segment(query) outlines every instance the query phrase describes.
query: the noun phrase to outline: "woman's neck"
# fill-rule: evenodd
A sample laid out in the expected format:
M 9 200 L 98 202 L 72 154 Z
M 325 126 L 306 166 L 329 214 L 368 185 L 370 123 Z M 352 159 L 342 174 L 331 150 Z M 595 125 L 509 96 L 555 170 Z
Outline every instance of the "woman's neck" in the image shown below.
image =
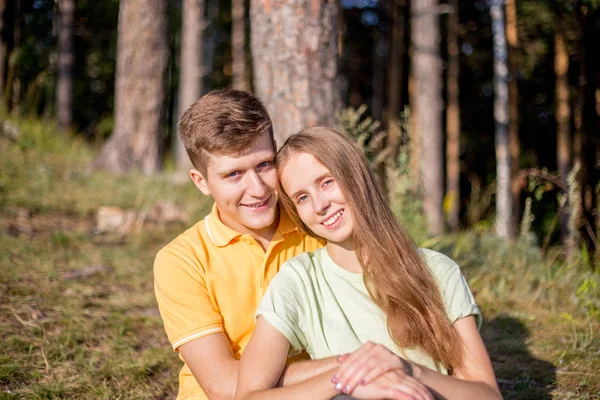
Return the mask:
M 354 245 L 350 244 L 328 242 L 326 246 L 327 253 L 330 257 L 337 265 L 346 270 L 353 273 L 362 273 L 363 271 L 354 249 Z

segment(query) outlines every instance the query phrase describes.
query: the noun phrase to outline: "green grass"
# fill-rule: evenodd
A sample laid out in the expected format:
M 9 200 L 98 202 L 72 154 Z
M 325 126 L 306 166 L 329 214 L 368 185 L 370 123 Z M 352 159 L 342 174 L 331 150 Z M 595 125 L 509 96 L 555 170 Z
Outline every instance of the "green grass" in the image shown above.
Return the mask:
M 158 249 L 207 212 L 211 204 L 189 182 L 167 174 L 148 176 L 133 174 L 116 177 L 88 170 L 93 152 L 87 144 L 77 140 L 59 138 L 40 122 L 25 121 L 21 124 L 22 136 L 16 143 L 0 137 L 0 319 L 0 399 L 153 399 L 174 398 L 177 390 L 177 374 L 181 364 L 167 342 L 157 310 L 153 292 L 152 261 Z M 505 399 L 599 399 L 600 381 L 597 372 L 600 361 L 600 295 L 597 275 L 591 274 L 583 261 L 564 262 L 557 248 L 543 256 L 533 243 L 522 241 L 509 247 L 487 232 L 473 232 L 427 241 L 422 231 L 423 221 L 414 202 L 406 198 L 401 205 L 409 208 L 399 212 L 409 231 L 427 246 L 445 252 L 462 266 L 484 315 L 483 336 L 493 361 Z M 174 201 L 183 207 L 190 217 L 187 223 L 162 226 L 148 226 L 128 236 L 93 234 L 94 217 L 98 207 L 107 205 L 142 211 L 164 199 Z M 17 236 L 8 227 L 16 221 L 20 209 L 28 209 L 33 227 L 31 234 Z M 99 266 L 88 278 L 68 278 L 73 272 L 88 266 Z

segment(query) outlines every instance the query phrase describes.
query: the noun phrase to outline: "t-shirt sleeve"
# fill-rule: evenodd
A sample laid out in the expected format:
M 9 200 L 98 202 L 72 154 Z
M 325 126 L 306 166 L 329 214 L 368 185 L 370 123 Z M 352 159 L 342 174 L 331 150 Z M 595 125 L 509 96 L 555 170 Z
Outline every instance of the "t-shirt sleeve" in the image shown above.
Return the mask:
M 479 328 L 481 327 L 482 320 L 482 316 L 479 308 L 476 304 L 472 293 L 457 263 L 448 257 L 440 253 L 429 250 L 425 250 L 425 257 L 438 283 L 446 309 L 447 315 L 451 324 L 462 318 L 473 315 Z
M 183 344 L 207 335 L 223 331 L 223 322 L 222 317 L 210 298 L 205 282 L 203 269 L 198 260 L 190 255 L 183 246 L 177 246 L 172 244 L 159 251 L 154 261 L 154 289 L 161 317 L 169 340 L 175 352 Z
M 288 356 L 292 357 L 307 349 L 307 341 L 301 327 L 302 313 L 302 279 L 294 267 L 290 262 L 286 262 L 282 267 L 278 273 L 272 280 L 255 314 L 255 319 L 260 315 L 271 325 L 286 337 L 290 344 L 290 350 Z

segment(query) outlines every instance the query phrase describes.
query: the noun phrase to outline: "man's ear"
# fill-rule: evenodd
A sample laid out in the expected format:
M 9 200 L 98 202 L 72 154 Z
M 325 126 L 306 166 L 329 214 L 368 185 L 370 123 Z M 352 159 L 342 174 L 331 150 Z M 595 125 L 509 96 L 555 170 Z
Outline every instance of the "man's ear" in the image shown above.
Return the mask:
M 208 196 L 211 194 L 207 184 L 207 181 L 203 174 L 199 171 L 195 169 L 191 169 L 190 172 L 190 177 L 193 182 L 198 189 L 205 195 Z

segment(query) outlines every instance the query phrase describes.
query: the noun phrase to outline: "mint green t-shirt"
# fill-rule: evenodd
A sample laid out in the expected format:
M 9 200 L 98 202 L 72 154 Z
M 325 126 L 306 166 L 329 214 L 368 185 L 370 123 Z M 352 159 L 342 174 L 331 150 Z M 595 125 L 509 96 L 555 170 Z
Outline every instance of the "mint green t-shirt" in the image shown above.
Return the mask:
M 446 373 L 445 369 L 438 367 L 432 359 L 420 349 L 400 349 L 392 340 L 388 332 L 384 313 L 372 300 L 365 286 L 362 275 L 350 272 L 337 265 L 329 256 L 324 247 L 312 253 L 304 253 L 286 262 L 271 282 L 256 313 L 256 317 L 261 315 L 290 341 L 290 357 L 305 350 L 313 360 L 352 352 L 368 341 L 382 344 L 399 355 L 426 367 Z M 473 314 L 479 327 L 481 323 L 481 315 L 470 290 L 457 264 L 445 255 L 431 250 L 421 249 L 422 254 L 440 288 L 448 318 L 451 323 Z

